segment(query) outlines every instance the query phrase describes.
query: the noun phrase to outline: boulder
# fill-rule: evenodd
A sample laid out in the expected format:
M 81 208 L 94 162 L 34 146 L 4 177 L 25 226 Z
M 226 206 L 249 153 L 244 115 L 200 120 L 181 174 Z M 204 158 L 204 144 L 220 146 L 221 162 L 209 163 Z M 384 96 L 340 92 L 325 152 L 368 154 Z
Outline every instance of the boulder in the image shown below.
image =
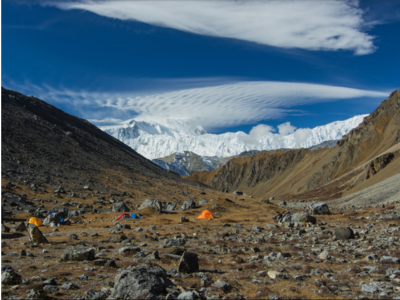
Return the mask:
M 28 229 L 28 235 L 31 242 L 36 243 L 48 243 L 47 239 L 46 238 L 36 225 L 32 224 L 29 224 Z
M 73 247 L 67 247 L 64 251 L 62 255 L 62 259 L 66 261 L 70 260 L 73 261 L 82 261 L 86 260 L 91 261 L 95 259 L 95 252 L 94 248 L 90 248 L 83 246 L 77 246 Z
M 318 215 L 325 215 L 330 214 L 330 211 L 327 204 L 325 203 L 317 203 L 319 204 L 315 204 L 312 206 L 312 210 L 313 214 Z
M 335 227 L 334 230 L 334 234 L 337 239 L 354 239 L 355 236 L 353 230 L 349 227 Z
M 191 199 L 187 199 L 183 204 L 181 208 L 184 211 L 192 208 L 196 208 L 197 207 L 196 202 Z
M 112 208 L 112 211 L 115 212 L 130 212 L 130 210 L 127 205 L 123 202 L 119 202 L 119 203 L 114 204 Z
M 6 226 L 3 224 L 1 224 L 1 232 L 4 233 L 9 233 L 10 232 L 10 228 Z
M 22 283 L 22 279 L 21 276 L 11 269 L 8 269 L 2 273 L 1 276 L 1 284 L 4 285 L 15 285 L 20 284 Z
M 197 272 L 199 271 L 198 256 L 196 253 L 184 252 L 179 262 L 178 269 L 179 272 L 186 273 L 190 273 Z
M 165 241 L 166 246 L 181 246 L 185 244 L 186 242 L 186 240 L 182 238 L 175 238 L 177 239 L 172 239 L 166 240 L 166 243 Z
M 124 271 L 119 274 L 115 277 L 114 284 L 114 288 L 110 295 L 107 299 L 143 299 L 150 294 L 158 295 L 163 294 L 168 286 L 173 285 L 168 279 L 164 278 L 151 274 L 143 270 L 131 272 L 132 271 Z
M 146 272 L 153 275 L 163 278 L 165 278 L 167 275 L 166 271 L 160 266 L 156 264 L 146 264 L 142 265 L 131 265 L 126 269 L 132 272 L 138 271 L 142 272 Z
M 138 208 L 138 210 L 142 210 L 149 207 L 153 209 L 158 212 L 161 212 L 162 210 L 162 204 L 160 200 L 158 199 L 151 198 L 147 198 L 146 200 L 142 202 L 142 203 Z
M 15 232 L 22 232 L 27 230 L 26 226 L 25 226 L 24 222 L 21 222 L 14 228 Z
M 46 296 L 46 294 L 43 289 L 28 289 L 25 295 L 25 299 L 33 300 L 37 300 L 44 299 Z
M 285 214 L 280 218 L 279 223 L 280 224 L 289 223 L 287 224 L 302 223 L 309 223 L 316 224 L 316 219 L 315 217 L 308 214 L 304 214 L 296 213 L 294 214 L 290 212 L 289 212 Z
M 118 254 L 125 255 L 131 255 L 135 254 L 140 251 L 140 248 L 138 247 L 122 247 L 124 248 L 120 248 L 118 252 L 120 253 Z
M 235 195 L 243 195 L 243 192 L 238 190 L 237 190 L 232 193 Z
M 164 209 L 166 211 L 172 211 L 176 209 L 176 204 L 168 203 L 167 203 Z

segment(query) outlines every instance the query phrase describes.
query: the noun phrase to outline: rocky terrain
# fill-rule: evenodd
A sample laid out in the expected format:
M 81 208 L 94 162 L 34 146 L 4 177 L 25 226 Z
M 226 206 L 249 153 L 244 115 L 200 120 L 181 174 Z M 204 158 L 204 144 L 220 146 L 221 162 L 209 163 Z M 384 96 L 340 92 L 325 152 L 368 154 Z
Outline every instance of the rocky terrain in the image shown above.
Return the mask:
M 400 299 L 400 206 L 398 177 L 392 176 L 360 190 L 352 197 L 333 200 L 301 198 L 293 199 L 266 198 L 238 191 L 223 192 L 186 181 L 173 173 L 165 171 L 84 120 L 68 115 L 38 99 L 2 89 L 2 232 L 1 263 L 2 299 L 280 299 L 365 299 L 369 298 Z M 384 173 L 396 160 L 396 155 L 376 160 L 372 151 L 366 166 L 371 177 L 362 184 Z M 205 208 L 213 214 L 213 219 L 196 219 Z M 37 227 L 27 222 L 34 216 L 45 224 Z M 293 155 L 294 162 L 311 150 L 303 150 L 304 154 Z M 379 196 L 379 201 L 357 201 L 357 199 L 374 199 Z M 328 149 L 319 149 L 315 153 L 327 153 Z M 117 218 L 127 212 L 127 218 Z M 386 167 L 379 167 L 390 159 Z M 139 218 L 131 219 L 132 212 Z

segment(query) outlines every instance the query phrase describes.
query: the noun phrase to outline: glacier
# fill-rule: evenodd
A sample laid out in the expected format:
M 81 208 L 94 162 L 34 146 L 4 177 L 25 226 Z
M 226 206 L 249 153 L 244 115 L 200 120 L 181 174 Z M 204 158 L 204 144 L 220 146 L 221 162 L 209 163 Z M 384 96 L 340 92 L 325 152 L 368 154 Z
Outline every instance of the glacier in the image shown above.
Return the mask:
M 293 149 L 296 148 L 308 148 L 330 140 L 336 140 L 340 139 L 352 129 L 359 125 L 367 115 L 359 115 L 343 121 L 337 121 L 321 126 L 316 127 L 312 129 L 304 128 L 297 129 L 293 133 L 285 135 L 270 132 L 263 136 L 257 139 L 241 131 L 218 134 L 207 133 L 201 126 L 194 126 L 192 122 L 187 120 L 173 119 L 160 120 L 160 122 L 131 120 L 125 121 L 122 125 L 114 126 L 104 126 L 100 128 L 107 133 L 121 141 L 148 159 L 153 159 L 162 158 L 178 152 L 190 151 L 202 156 L 210 156 L 227 157 L 234 156 L 246 151 L 255 150 L 273 150 L 283 148 Z

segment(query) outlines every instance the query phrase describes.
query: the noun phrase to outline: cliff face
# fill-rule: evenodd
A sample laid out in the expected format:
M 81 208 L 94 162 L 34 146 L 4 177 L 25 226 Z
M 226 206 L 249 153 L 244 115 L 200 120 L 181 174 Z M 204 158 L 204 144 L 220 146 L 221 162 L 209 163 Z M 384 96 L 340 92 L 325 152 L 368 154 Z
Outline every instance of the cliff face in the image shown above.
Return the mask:
M 336 198 L 356 190 L 378 182 L 396 174 L 399 170 L 400 132 L 400 90 L 397 90 L 363 121 L 359 126 L 352 130 L 340 140 L 334 148 L 324 148 L 313 151 L 302 149 L 273 152 L 264 152 L 251 157 L 237 158 L 232 159 L 225 165 L 209 174 L 198 172 L 193 172 L 191 180 L 203 182 L 220 191 L 240 189 L 249 194 L 266 197 L 271 196 L 280 196 L 288 198 Z

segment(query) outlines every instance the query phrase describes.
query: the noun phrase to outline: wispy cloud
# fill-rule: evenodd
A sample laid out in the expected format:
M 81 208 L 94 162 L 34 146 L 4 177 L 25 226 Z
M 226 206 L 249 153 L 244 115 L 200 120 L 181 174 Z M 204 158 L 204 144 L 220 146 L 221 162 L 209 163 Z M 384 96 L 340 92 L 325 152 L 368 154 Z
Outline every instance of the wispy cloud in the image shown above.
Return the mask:
M 356 1 L 111 1 L 84 0 L 68 2 L 52 2 L 52 4 L 62 9 L 78 9 L 92 12 L 102 16 L 123 20 L 133 20 L 201 35 L 238 39 L 276 47 L 291 48 L 298 48 L 312 50 L 349 50 L 358 55 L 368 54 L 374 52 L 373 37 L 365 32 L 367 25 L 363 18 L 363 12 Z
M 16 85 L 11 85 L 10 88 L 37 96 L 45 101 L 55 104 L 63 105 L 80 112 L 80 116 L 89 119 L 94 123 L 100 126 L 122 124 L 123 120 L 134 118 L 138 120 L 161 122 L 167 118 L 190 120 L 197 123 L 207 129 L 235 126 L 246 124 L 254 124 L 264 120 L 281 118 L 290 113 L 298 113 L 294 108 L 301 105 L 365 97 L 377 97 L 383 99 L 389 96 L 387 92 L 365 90 L 343 87 L 313 84 L 284 82 L 260 81 L 245 81 L 215 86 L 183 89 L 175 91 L 162 92 L 146 95 L 138 95 L 128 91 L 120 93 L 106 92 L 74 91 L 66 88 L 60 89 L 47 86 L 38 86 L 30 84 Z M 283 124 L 278 130 L 284 135 L 293 132 L 295 128 L 289 124 Z M 266 126 L 254 131 L 255 136 L 271 129 Z

